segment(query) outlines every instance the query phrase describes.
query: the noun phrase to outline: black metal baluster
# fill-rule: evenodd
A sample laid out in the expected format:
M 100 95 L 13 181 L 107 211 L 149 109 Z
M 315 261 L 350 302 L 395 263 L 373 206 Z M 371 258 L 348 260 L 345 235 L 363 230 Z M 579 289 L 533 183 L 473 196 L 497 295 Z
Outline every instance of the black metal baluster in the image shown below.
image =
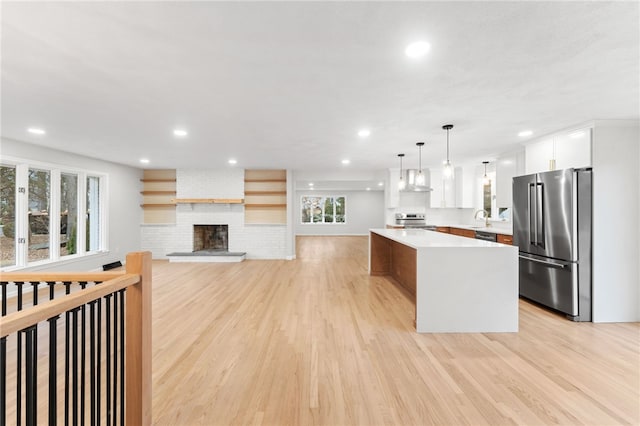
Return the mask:
M 71 314 L 68 310 L 65 314 L 65 379 L 64 392 L 65 402 L 64 406 L 65 410 L 65 426 L 69 426 L 69 407 L 70 403 L 69 396 L 69 373 L 70 367 L 69 363 L 70 353 L 70 328 Z M 66 295 L 70 294 L 70 290 L 71 282 L 64 282 L 65 290 Z
M 96 391 L 95 386 L 96 382 L 95 347 L 95 307 L 96 301 L 91 301 L 89 304 L 89 311 L 90 325 L 89 323 L 90 335 L 89 339 L 90 341 L 90 397 L 91 395 L 90 404 L 90 417 L 91 425 L 97 424 L 95 414 L 96 416 Z
M 56 425 L 57 415 L 57 320 L 59 319 L 59 315 L 56 316 L 48 319 L 49 325 L 49 378 L 48 401 L 48 405 L 49 409 L 48 414 L 48 425 Z M 49 289 L 49 300 L 53 300 L 55 295 L 55 282 L 47 282 Z
M 118 296 L 117 292 L 113 294 L 113 364 L 113 407 L 112 411 L 113 417 L 113 426 L 117 426 L 117 393 L 118 385 L 117 387 L 118 364 Z
M 0 340 L 0 426 L 6 426 L 6 353 L 6 337 L 2 337 Z M 8 282 L 0 282 L 2 294 L 2 299 L 1 314 L 3 318 L 7 313 L 7 288 Z
M 26 379 L 25 383 L 26 415 L 26 426 L 35 426 L 37 423 L 37 379 L 36 381 L 37 349 L 36 342 L 37 336 L 36 332 L 37 328 L 37 324 L 22 331 L 25 335 L 26 347 L 26 351 L 25 373 Z
M 21 426 L 22 402 L 22 332 L 18 330 L 17 335 L 17 363 L 16 396 L 17 394 L 16 403 L 16 424 Z M 20 311 L 22 310 L 22 288 L 23 282 L 15 282 L 15 284 L 18 288 L 17 303 L 17 310 Z
M 111 301 L 110 303 L 111 294 L 105 296 L 106 304 L 105 308 L 106 314 L 106 334 L 105 338 L 106 344 L 106 387 L 105 391 L 106 395 L 106 424 L 111 425 L 111 311 Z
M 37 387 L 36 383 L 37 375 L 37 355 L 38 351 L 37 330 L 37 325 L 33 327 L 32 334 L 32 348 L 34 352 L 33 373 L 33 383 L 34 387 L 33 396 L 33 406 L 35 412 L 37 405 Z M 39 282 L 31 282 L 32 288 L 33 307 L 38 305 L 38 292 Z M 35 413 L 34 418 L 35 420 Z
M 72 318 L 72 388 L 72 422 L 74 426 L 78 426 L 78 307 L 71 310 Z
M 121 400 L 120 407 L 120 426 L 125 424 L 125 362 L 125 321 L 124 317 L 125 294 L 125 289 L 119 290 L 120 296 L 120 348 L 121 346 L 120 355 L 121 374 L 120 383 L 120 396 Z
M 80 372 L 81 376 L 80 381 L 80 422 L 81 426 L 84 426 L 85 422 L 85 380 L 86 358 L 86 353 L 85 349 L 86 343 L 86 309 L 85 305 L 80 306 L 81 318 L 81 340 L 80 345 L 81 357 L 80 362 L 81 368 Z M 82 291 L 86 288 L 88 282 L 83 282 L 79 282 Z
M 96 408 L 96 416 L 97 424 L 100 424 L 101 414 L 101 368 L 102 334 L 102 299 L 97 299 L 97 315 L 98 323 L 96 328 L 97 332 L 97 345 L 96 368 L 96 399 L 97 403 Z

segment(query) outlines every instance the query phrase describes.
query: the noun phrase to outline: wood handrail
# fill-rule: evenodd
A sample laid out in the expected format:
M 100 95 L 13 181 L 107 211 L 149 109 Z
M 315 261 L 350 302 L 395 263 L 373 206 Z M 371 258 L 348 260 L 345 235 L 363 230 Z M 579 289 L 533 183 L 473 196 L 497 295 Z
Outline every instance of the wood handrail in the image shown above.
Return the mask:
M 0 282 L 102 282 L 117 278 L 125 274 L 123 272 L 119 272 L 114 272 L 18 272 L 0 273 Z
M 106 281 L 99 285 L 93 286 L 57 299 L 51 300 L 25 310 L 14 312 L 4 317 L 0 318 L 0 337 L 4 337 L 16 332 L 45 321 L 50 318 L 68 311 L 137 283 L 141 280 L 139 274 L 121 274 L 116 278 Z M 15 280 L 18 281 L 29 281 L 34 282 L 38 280 L 34 279 Z M 92 281 L 94 280 L 82 279 L 82 281 Z M 69 279 L 65 279 L 62 281 L 74 281 Z

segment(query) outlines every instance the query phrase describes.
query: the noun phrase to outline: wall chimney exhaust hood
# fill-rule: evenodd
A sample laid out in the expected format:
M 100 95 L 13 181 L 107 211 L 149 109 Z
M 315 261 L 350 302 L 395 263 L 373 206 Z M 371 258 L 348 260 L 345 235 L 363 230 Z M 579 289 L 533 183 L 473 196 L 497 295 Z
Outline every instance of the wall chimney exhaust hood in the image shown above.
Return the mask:
M 406 187 L 402 191 L 409 192 L 430 192 L 434 190 L 430 186 L 430 174 L 428 169 L 422 170 L 422 174 L 425 176 L 424 184 L 417 184 L 416 179 L 420 171 L 417 169 L 406 169 L 403 177 L 406 183 Z

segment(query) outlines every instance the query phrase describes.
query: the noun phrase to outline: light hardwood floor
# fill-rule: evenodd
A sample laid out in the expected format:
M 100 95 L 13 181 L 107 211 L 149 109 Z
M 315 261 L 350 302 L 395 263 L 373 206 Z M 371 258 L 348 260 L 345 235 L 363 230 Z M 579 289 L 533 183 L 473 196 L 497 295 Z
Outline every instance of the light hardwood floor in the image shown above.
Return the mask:
M 608 324 L 574 323 L 531 304 L 520 301 L 520 333 L 480 334 L 416 334 L 414 327 L 414 307 L 409 296 L 386 278 L 367 275 L 367 237 L 299 237 L 296 261 L 248 261 L 230 264 L 212 264 L 153 262 L 153 417 L 155 425 L 222 425 L 233 424 L 290 425 L 371 425 L 590 424 L 595 425 L 640 424 L 640 324 Z

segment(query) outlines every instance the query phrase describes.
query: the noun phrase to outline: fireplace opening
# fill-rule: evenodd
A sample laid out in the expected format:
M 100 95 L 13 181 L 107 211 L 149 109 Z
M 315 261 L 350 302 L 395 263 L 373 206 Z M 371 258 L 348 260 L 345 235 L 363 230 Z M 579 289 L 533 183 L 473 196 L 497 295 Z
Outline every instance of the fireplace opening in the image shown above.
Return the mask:
M 228 225 L 194 225 L 193 244 L 193 252 L 202 251 L 228 251 Z

